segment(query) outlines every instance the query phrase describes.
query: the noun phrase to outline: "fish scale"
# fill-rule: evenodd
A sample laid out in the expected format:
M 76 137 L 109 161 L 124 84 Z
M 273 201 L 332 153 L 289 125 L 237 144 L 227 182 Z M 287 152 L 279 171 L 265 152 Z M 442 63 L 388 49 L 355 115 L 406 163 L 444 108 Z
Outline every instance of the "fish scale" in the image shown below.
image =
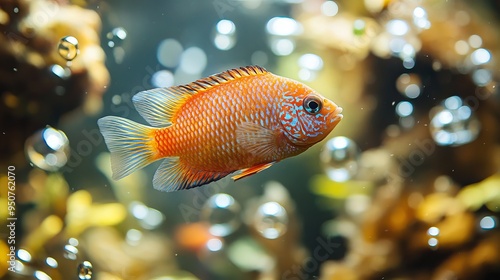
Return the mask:
M 249 66 L 223 72 L 182 86 L 154 89 L 138 93 L 132 99 L 138 111 L 153 127 L 149 127 L 121 118 L 112 116 L 101 118 L 98 122 L 102 134 L 111 153 L 111 162 L 114 179 L 120 179 L 156 160 L 164 159 L 153 179 L 153 186 L 158 190 L 170 191 L 193 188 L 222 178 L 238 169 L 241 173 L 232 177 L 236 180 L 257 173 L 285 158 L 299 154 L 326 137 L 342 118 L 342 109 L 310 88 L 298 82 L 269 73 L 263 68 L 256 66 Z

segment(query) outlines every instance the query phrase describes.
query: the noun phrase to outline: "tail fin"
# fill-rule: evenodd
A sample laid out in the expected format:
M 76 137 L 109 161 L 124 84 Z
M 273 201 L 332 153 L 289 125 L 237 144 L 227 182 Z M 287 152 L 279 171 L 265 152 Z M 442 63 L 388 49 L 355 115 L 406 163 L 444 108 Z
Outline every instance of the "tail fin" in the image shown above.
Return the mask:
M 139 169 L 144 167 L 157 159 L 157 152 L 154 144 L 153 146 L 155 128 L 149 127 L 129 120 L 124 118 L 112 116 L 107 116 L 98 120 L 98 125 L 108 148 L 111 153 L 112 178 L 116 180 L 120 179 Z

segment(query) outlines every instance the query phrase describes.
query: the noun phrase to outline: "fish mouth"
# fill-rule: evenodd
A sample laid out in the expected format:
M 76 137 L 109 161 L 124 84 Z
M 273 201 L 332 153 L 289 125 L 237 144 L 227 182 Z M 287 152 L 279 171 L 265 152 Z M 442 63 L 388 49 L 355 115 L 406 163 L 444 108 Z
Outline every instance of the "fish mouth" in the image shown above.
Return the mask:
M 332 117 L 333 122 L 337 123 L 336 124 L 342 120 L 343 116 L 342 111 L 343 113 L 343 108 L 341 107 L 337 107 L 333 113 L 332 113 L 333 115 L 333 119 Z

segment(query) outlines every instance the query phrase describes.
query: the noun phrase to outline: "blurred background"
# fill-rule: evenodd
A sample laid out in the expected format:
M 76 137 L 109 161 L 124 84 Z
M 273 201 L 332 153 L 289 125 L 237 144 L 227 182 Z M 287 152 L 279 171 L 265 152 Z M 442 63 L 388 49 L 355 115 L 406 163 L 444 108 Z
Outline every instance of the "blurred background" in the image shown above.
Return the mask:
M 344 279 L 500 279 L 500 156 L 499 31 L 500 2 L 492 0 L 470 1 L 448 0 L 193 0 L 176 1 L 86 0 L 0 0 L 0 219 L 0 279 L 8 279 Z M 95 121 L 105 115 L 122 116 L 145 124 L 130 102 L 133 94 L 146 89 L 182 84 L 232 68 L 257 64 L 274 73 L 304 82 L 344 108 L 344 119 L 328 138 L 299 156 L 284 161 L 263 172 L 236 182 L 227 178 L 204 187 L 172 193 L 158 192 L 151 185 L 156 163 L 117 182 L 111 179 L 109 155 Z M 15 230 L 7 227 L 15 216 Z

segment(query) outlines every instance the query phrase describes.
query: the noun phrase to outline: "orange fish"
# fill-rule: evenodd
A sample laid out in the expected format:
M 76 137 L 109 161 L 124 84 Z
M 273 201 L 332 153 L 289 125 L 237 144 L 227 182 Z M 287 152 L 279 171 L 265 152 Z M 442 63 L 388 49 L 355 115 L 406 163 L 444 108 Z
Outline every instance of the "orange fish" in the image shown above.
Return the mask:
M 197 187 L 222 178 L 240 169 L 241 173 L 231 178 L 237 180 L 264 170 L 280 160 L 300 154 L 327 136 L 342 119 L 342 108 L 305 85 L 296 81 L 275 75 L 258 66 L 249 66 L 230 70 L 198 80 L 189 84 L 165 88 L 158 88 L 140 92 L 133 97 L 133 102 L 140 115 L 147 120 L 151 126 L 146 126 L 120 117 L 108 116 L 97 120 L 100 130 L 111 153 L 111 163 L 113 174 L 113 179 L 118 180 L 143 167 L 159 159 L 164 159 L 153 178 L 153 185 L 156 189 L 164 191 L 174 191 Z

